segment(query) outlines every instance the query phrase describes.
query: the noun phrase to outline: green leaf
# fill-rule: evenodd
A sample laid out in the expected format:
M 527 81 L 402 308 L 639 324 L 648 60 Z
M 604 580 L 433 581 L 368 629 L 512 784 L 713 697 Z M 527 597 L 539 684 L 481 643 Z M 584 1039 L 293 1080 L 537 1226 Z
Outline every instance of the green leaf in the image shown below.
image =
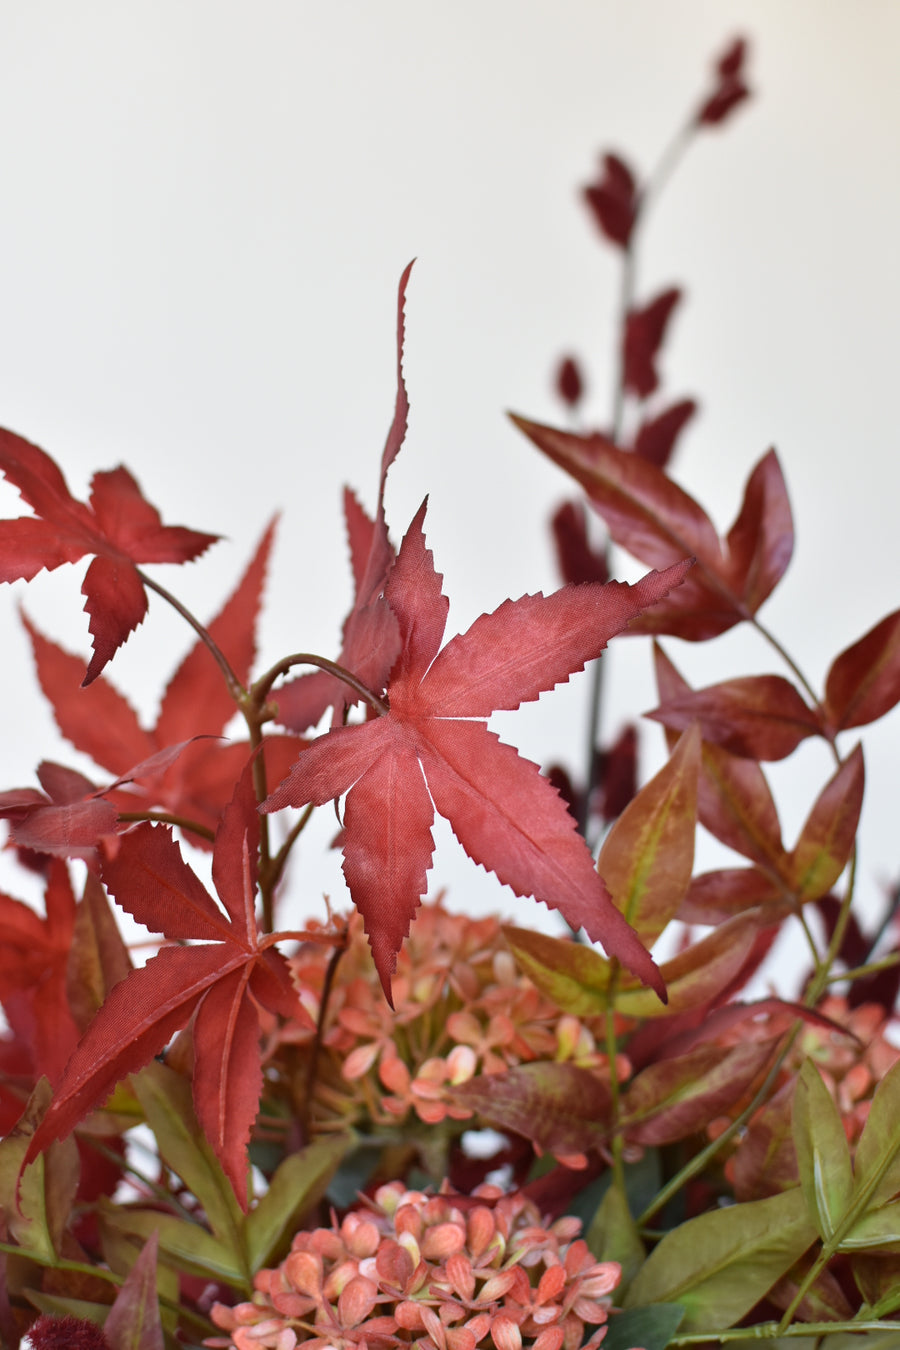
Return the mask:
M 681 1332 L 716 1332 L 731 1326 L 746 1314 L 818 1238 L 799 1187 L 774 1196 L 705 1213 L 684 1223 L 663 1238 L 633 1282 L 623 1303 L 628 1308 L 659 1302 L 678 1303 L 686 1307 Z
M 102 1224 L 116 1236 L 125 1237 L 142 1245 L 158 1230 L 160 1257 L 181 1272 L 215 1280 L 220 1279 L 250 1295 L 250 1281 L 241 1260 L 223 1243 L 199 1225 L 158 1211 L 124 1208 L 101 1199 L 99 1210 Z
M 10 1233 L 19 1245 L 35 1252 L 46 1260 L 59 1254 L 78 1184 L 80 1170 L 76 1143 L 71 1137 L 53 1144 L 23 1170 L 22 1163 L 38 1123 L 43 1116 L 52 1097 L 52 1091 L 46 1078 L 41 1078 L 33 1092 L 20 1119 L 0 1143 L 0 1204 Z
M 650 946 L 674 917 L 687 890 L 692 874 L 697 813 L 697 789 L 701 742 L 698 728 L 693 726 L 682 734 L 667 763 L 630 803 L 612 827 L 601 849 L 597 865 L 615 904 L 646 946 Z
M 830 1239 L 850 1207 L 853 1190 L 853 1172 L 849 1146 L 841 1119 L 832 1097 L 813 1062 L 806 1059 L 797 1080 L 793 1102 L 793 1136 L 797 1157 L 802 1191 L 810 1213 L 823 1240 Z
M 876 1089 L 865 1125 L 856 1150 L 855 1161 L 855 1196 L 864 1198 L 866 1208 L 871 1209 L 892 1199 L 900 1190 L 900 1132 L 897 1128 L 897 1122 L 900 1117 L 900 1060 L 889 1071 Z
M 603 1340 L 604 1350 L 630 1350 L 639 1346 L 643 1350 L 666 1350 L 670 1340 L 678 1330 L 684 1314 L 683 1308 L 676 1304 L 656 1304 L 612 1313 L 608 1322 L 606 1335 Z
M 532 981 L 561 1011 L 580 1017 L 600 1014 L 606 1010 L 608 988 L 611 972 L 610 962 L 590 947 L 568 938 L 558 938 L 505 924 L 503 930 L 506 941 L 519 965 Z
M 355 1143 L 352 1134 L 341 1134 L 316 1140 L 302 1150 L 285 1158 L 273 1174 L 268 1191 L 246 1217 L 244 1225 L 244 1243 L 247 1262 L 252 1275 L 264 1266 L 274 1264 L 286 1251 L 304 1213 L 321 1199 L 341 1161 Z
M 153 1231 L 119 1291 L 105 1323 L 104 1330 L 112 1350 L 163 1350 L 164 1343 L 157 1291 L 157 1266 L 158 1234 Z
M 222 1243 L 234 1253 L 234 1260 L 239 1262 L 242 1249 L 240 1238 L 243 1217 L 232 1187 L 212 1149 L 207 1142 L 194 1112 L 190 1082 L 164 1065 L 154 1061 L 132 1077 L 131 1081 L 163 1159 L 201 1203 L 210 1227 Z
M 584 1236 L 590 1250 L 598 1261 L 615 1261 L 622 1267 L 622 1275 L 616 1296 L 619 1301 L 646 1259 L 646 1251 L 628 1204 L 617 1185 L 611 1184 L 608 1189 L 589 1228 Z
M 888 1252 L 900 1252 L 900 1202 L 896 1202 L 869 1212 L 845 1234 L 840 1243 L 839 1251 L 877 1250 Z

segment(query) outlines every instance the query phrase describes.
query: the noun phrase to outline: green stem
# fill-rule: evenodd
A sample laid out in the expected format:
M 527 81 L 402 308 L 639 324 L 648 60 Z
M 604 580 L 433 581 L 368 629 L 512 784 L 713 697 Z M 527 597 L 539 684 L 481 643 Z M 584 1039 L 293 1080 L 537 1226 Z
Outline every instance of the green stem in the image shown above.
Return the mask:
M 895 952 L 887 955 L 879 960 L 856 967 L 846 971 L 829 975 L 827 981 L 828 985 L 846 982 L 850 982 L 870 976 L 891 968 L 900 963 L 900 953 Z
M 616 1068 L 618 1042 L 615 1027 L 615 1000 L 620 974 L 620 964 L 614 956 L 610 961 L 610 969 L 605 1020 L 605 1033 L 606 1051 L 609 1066 L 611 1126 L 611 1144 L 613 1183 L 619 1192 L 624 1208 L 628 1211 L 628 1205 L 624 1164 L 624 1143 L 620 1125 L 620 1109 L 621 1097 Z
M 860 1319 L 817 1323 L 802 1323 L 783 1329 L 779 1323 L 769 1322 L 747 1327 L 735 1327 L 714 1332 L 692 1333 L 673 1336 L 667 1344 L 671 1347 L 698 1345 L 708 1346 L 713 1343 L 722 1344 L 729 1341 L 748 1340 L 764 1340 L 782 1337 L 819 1337 L 838 1333 L 888 1330 L 897 1333 L 900 1325 L 895 1321 Z

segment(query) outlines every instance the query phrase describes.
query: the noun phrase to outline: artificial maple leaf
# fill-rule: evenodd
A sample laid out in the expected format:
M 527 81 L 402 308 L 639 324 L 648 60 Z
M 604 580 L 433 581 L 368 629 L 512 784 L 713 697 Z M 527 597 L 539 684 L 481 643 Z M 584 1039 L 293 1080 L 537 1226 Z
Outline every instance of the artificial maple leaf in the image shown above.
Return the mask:
M 128 700 L 102 675 L 86 688 L 80 687 L 82 660 L 46 638 L 24 614 L 23 621 L 30 638 L 39 682 L 52 707 L 58 728 L 74 747 L 114 774 L 136 777 L 129 767 L 140 762 L 145 766 L 139 781 L 120 791 L 104 790 L 105 803 L 131 814 L 156 808 L 193 823 L 212 836 L 250 752 L 246 740 L 224 744 L 220 738 L 235 713 L 235 704 L 221 672 L 204 641 L 197 639 L 168 682 L 154 727 L 145 730 Z M 224 654 L 239 682 L 248 683 L 256 652 L 255 631 L 275 521 L 270 522 L 234 592 L 208 627 L 209 635 Z M 274 781 L 284 775 L 299 747 L 295 737 L 272 736 L 265 739 L 266 766 Z M 146 772 L 147 763 L 175 742 L 185 744 L 182 753 L 166 762 L 157 760 L 155 772 Z M 202 847 L 209 846 L 203 833 L 194 833 L 191 840 Z
M 197 1115 L 242 1205 L 246 1205 L 246 1144 L 257 1108 L 261 1083 L 258 1006 L 304 1020 L 284 957 L 273 947 L 274 937 L 259 938 L 254 911 L 260 822 L 248 764 L 217 831 L 213 857 L 213 878 L 224 914 L 186 863 L 168 828 L 143 823 L 121 838 L 116 856 L 104 864 L 102 877 L 118 903 L 141 923 L 183 945 L 167 946 L 114 986 L 69 1061 L 51 1105 L 29 1144 L 26 1163 L 54 1140 L 67 1134 L 96 1106 L 102 1103 L 119 1080 L 142 1067 L 193 1017 L 194 1072 L 193 1093 Z
M 382 455 L 377 513 L 372 521 L 349 488 L 344 492 L 344 508 L 355 590 L 354 603 L 343 627 L 341 652 L 337 663 L 353 672 L 369 689 L 381 692 L 400 649 L 400 636 L 396 620 L 384 597 L 384 587 L 395 557 L 388 535 L 383 504 L 387 474 L 402 446 L 407 430 L 409 407 L 402 366 L 405 329 L 404 311 L 406 288 L 413 262 L 409 263 L 401 276 L 398 292 L 396 367 L 397 385 L 394 415 Z M 316 671 L 284 684 L 274 697 L 279 709 L 278 721 L 298 733 L 316 725 L 328 708 L 333 706 L 337 719 L 354 699 L 347 685 L 325 671 Z
M 67 998 L 66 974 L 75 921 L 76 908 L 67 869 L 62 862 L 54 861 L 49 869 L 45 893 L 45 917 L 41 918 L 30 906 L 6 895 L 0 895 L 0 1001 L 21 1044 L 28 1047 L 34 1080 L 44 1073 L 53 1081 L 61 1074 L 67 1057 L 75 1045 L 77 1034 Z
M 163 525 L 157 510 L 147 502 L 134 478 L 123 466 L 93 475 L 89 505 L 73 498 L 57 465 L 44 451 L 8 430 L 0 429 L 0 470 L 35 512 L 35 516 L 0 522 L 0 580 L 32 579 L 38 571 L 77 561 L 85 555 L 94 555 L 82 585 L 94 652 L 83 681 L 90 684 L 145 615 L 148 604 L 143 582 L 136 563 L 179 563 L 195 559 L 219 537 L 181 527 Z
M 386 711 L 372 721 L 331 730 L 302 752 L 289 776 L 262 806 L 267 811 L 336 799 L 346 793 L 343 869 L 354 901 L 362 913 L 379 974 L 388 997 L 396 957 L 423 892 L 432 857 L 434 808 L 449 820 L 465 850 L 520 895 L 532 895 L 560 911 L 573 928 L 581 928 L 662 994 L 663 990 L 655 965 L 613 903 L 562 799 L 538 769 L 487 729 L 486 720 L 495 709 L 513 710 L 569 677 L 601 653 L 609 638 L 680 582 L 691 563 L 686 560 L 660 574 L 650 573 L 634 586 L 616 582 L 578 586 L 508 601 L 440 648 L 449 607 L 423 535 L 424 503 L 405 537 L 384 593 L 400 626 L 403 645 L 388 682 Z

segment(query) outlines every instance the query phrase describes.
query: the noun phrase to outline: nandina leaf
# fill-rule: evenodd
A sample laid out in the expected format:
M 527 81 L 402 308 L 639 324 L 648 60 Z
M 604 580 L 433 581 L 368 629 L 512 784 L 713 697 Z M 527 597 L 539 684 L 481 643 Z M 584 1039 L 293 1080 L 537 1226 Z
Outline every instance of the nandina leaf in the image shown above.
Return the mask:
M 409 263 L 402 274 L 398 290 L 396 354 L 397 387 L 393 419 L 382 455 L 376 520 L 370 520 L 351 492 L 345 494 L 344 504 L 355 589 L 354 603 L 343 627 L 343 641 L 338 663 L 353 672 L 367 687 L 381 694 L 401 646 L 396 619 L 383 593 L 395 554 L 388 535 L 384 509 L 384 495 L 388 471 L 402 446 L 407 431 L 409 407 L 403 371 L 406 289 L 413 263 Z M 337 679 L 316 671 L 280 687 L 276 696 L 281 724 L 301 733 L 316 724 L 329 707 L 334 707 L 336 724 L 343 709 L 355 700 L 347 686 Z
M 862 749 L 859 744 L 838 769 L 823 789 L 812 809 L 790 858 L 794 895 L 800 903 L 818 899 L 826 894 L 837 880 L 849 860 L 855 841 L 864 792 L 864 765 Z
M 646 946 L 651 946 L 677 912 L 691 879 L 697 812 L 697 784 L 700 761 L 701 740 L 696 728 L 686 731 L 665 765 L 631 802 L 610 830 L 601 849 L 597 866 L 615 904 Z
M 592 809 L 604 820 L 611 823 L 622 814 L 637 792 L 637 729 L 632 723 L 625 725 L 613 745 L 598 750 L 596 756 L 596 801 L 592 802 Z
M 626 316 L 623 339 L 623 382 L 625 389 L 641 398 L 647 398 L 660 385 L 655 362 L 673 311 L 681 297 L 680 288 L 669 288 L 644 307 L 631 309 Z
M 580 584 L 592 581 L 606 582 L 610 575 L 606 548 L 598 549 L 593 546 L 588 537 L 587 518 L 583 503 L 569 501 L 562 504 L 553 515 L 551 525 L 556 550 L 557 564 L 563 581 L 568 584 Z
M 850 1206 L 853 1190 L 853 1172 L 849 1145 L 840 1114 L 830 1093 L 813 1062 L 807 1058 L 798 1075 L 793 1101 L 793 1132 L 801 1186 L 808 1210 L 823 1240 L 830 1240 Z
M 555 383 L 556 391 L 560 398 L 571 408 L 576 408 L 584 395 L 584 380 L 579 364 L 573 356 L 566 356 L 558 364 Z
M 722 842 L 760 866 L 768 873 L 787 878 L 791 871 L 788 856 L 782 845 L 780 825 L 774 800 L 761 768 L 756 761 L 735 756 L 715 745 L 704 743 L 698 793 L 698 813 L 701 823 Z M 689 687 L 660 647 L 654 649 L 655 670 L 660 697 L 663 704 L 690 692 Z M 674 733 L 667 731 L 667 740 L 674 739 Z
M 668 995 L 668 1004 L 664 1009 L 646 989 L 635 986 L 631 980 L 623 980 L 616 991 L 615 1009 L 623 1015 L 633 1017 L 673 1016 L 717 999 L 742 969 L 753 947 L 761 918 L 756 911 L 748 911 L 718 925 L 713 932 L 693 943 L 660 967 Z
M 148 600 L 135 564 L 190 561 L 202 554 L 217 537 L 180 527 L 164 526 L 158 512 L 143 498 L 139 486 L 124 467 L 94 475 L 89 505 L 74 500 L 59 469 L 45 452 L 12 432 L 0 429 L 0 470 L 38 517 L 0 522 L 0 580 L 30 579 L 42 568 L 53 569 L 64 562 L 75 562 L 86 555 L 94 555 L 82 587 L 94 642 L 94 653 L 83 681 L 89 685 L 144 616 Z
M 521 1065 L 499 1074 L 481 1075 L 453 1089 L 452 1099 L 501 1127 L 512 1130 L 530 1140 L 540 1148 L 561 1156 L 577 1154 L 598 1146 L 604 1139 L 608 1122 L 610 1099 L 609 1090 L 596 1075 L 573 1064 L 545 1062 Z
M 269 1187 L 246 1217 L 244 1224 L 246 1257 L 252 1275 L 264 1266 L 276 1264 L 290 1249 L 291 1240 L 299 1228 L 303 1215 L 311 1212 L 322 1197 L 339 1165 L 354 1143 L 353 1134 L 319 1136 L 302 1149 L 283 1158 L 272 1176 Z
M 623 1126 L 629 1140 L 649 1146 L 673 1142 L 699 1130 L 739 1099 L 772 1057 L 775 1042 L 749 1041 L 735 1046 L 703 1043 L 681 1055 L 660 1060 L 644 1069 L 632 1080 L 623 1098 Z
M 610 963 L 598 953 L 584 944 L 504 924 L 504 936 L 518 964 L 531 980 L 560 1010 L 580 1017 L 593 1016 L 605 1011 L 611 971 Z
M 733 1182 L 736 1200 L 741 1201 L 759 1199 L 797 1186 L 799 1179 L 796 1151 L 792 1134 L 792 1105 L 796 1079 L 789 1079 L 753 1117 L 738 1145 L 734 1160 Z
M 602 158 L 602 170 L 596 181 L 583 189 L 583 194 L 598 227 L 609 240 L 623 248 L 627 247 L 638 211 L 638 198 L 634 176 L 626 163 L 618 155 L 607 153 Z
M 262 807 L 267 811 L 328 801 L 348 792 L 344 837 L 345 873 L 355 902 L 362 911 L 386 994 L 398 948 L 418 905 L 432 853 L 428 793 L 439 813 L 447 817 L 467 852 L 521 895 L 533 894 L 560 912 L 662 993 L 655 965 L 612 903 L 563 802 L 538 769 L 488 731 L 483 721 L 495 708 L 513 709 L 566 679 L 603 650 L 609 638 L 642 609 L 679 583 L 690 563 L 682 562 L 663 574 L 649 574 L 633 587 L 620 583 L 592 584 L 506 602 L 439 650 L 448 606 L 422 531 L 424 504 L 406 535 L 385 592 L 404 641 L 387 686 L 388 711 L 365 724 L 336 728 L 301 752 L 293 771 Z
M 165 1350 L 157 1290 L 158 1233 L 153 1233 L 147 1240 L 118 1292 L 104 1324 L 104 1332 L 113 1350 Z
M 259 826 L 249 764 L 219 825 L 213 857 L 214 873 L 227 914 L 222 912 L 187 865 L 168 829 L 144 824 L 121 837 L 116 854 L 104 863 L 104 880 L 120 904 L 147 927 L 180 941 L 200 940 L 200 945 L 165 947 L 143 967 L 132 971 L 112 990 L 69 1062 L 55 1097 L 30 1146 L 27 1162 L 53 1139 L 69 1133 L 91 1109 L 102 1102 L 120 1079 L 143 1066 L 195 1012 L 202 1031 L 195 1041 L 194 1099 L 197 1113 L 242 1205 L 246 1206 L 246 1161 L 244 1148 L 257 1106 L 251 1087 L 259 1082 L 259 1040 L 247 1028 L 257 1029 L 256 1000 L 272 1010 L 300 1012 L 284 960 L 274 949 L 261 947 L 253 918 L 255 843 Z M 211 1038 L 203 1004 L 212 995 L 210 1014 L 218 1023 L 218 1037 Z M 213 1055 L 224 1076 L 213 1079 L 209 1058 Z
M 789 756 L 803 739 L 820 732 L 821 728 L 816 714 L 808 708 L 793 684 L 779 676 L 749 676 L 730 680 L 698 690 L 692 690 L 667 701 L 646 715 L 673 730 L 682 731 L 697 721 L 704 740 L 720 745 L 733 754 L 757 760 L 778 760 Z
M 613 540 L 649 566 L 662 567 L 691 554 L 698 564 L 678 590 L 631 625 L 631 632 L 671 633 L 693 642 L 715 636 L 756 612 L 785 572 L 793 546 L 791 515 L 784 480 L 774 451 L 769 451 L 751 473 L 740 512 L 726 539 L 721 540 L 703 508 L 653 463 L 620 448 L 603 435 L 569 433 L 513 416 L 512 420 L 540 450 L 583 485 L 593 505 L 605 521 Z
M 713 126 L 721 124 L 732 112 L 739 105 L 750 96 L 750 91 L 743 78 L 743 69 L 747 47 L 746 40 L 737 37 L 728 47 L 715 66 L 717 81 L 713 91 L 698 110 L 695 120 L 698 125 Z
M 680 1303 L 686 1309 L 681 1333 L 710 1332 L 713 1336 L 741 1319 L 816 1240 L 816 1230 L 809 1217 L 799 1186 L 791 1190 L 765 1199 L 714 1210 L 682 1223 L 663 1238 L 635 1279 L 624 1299 L 625 1308 L 660 1301 Z
M 690 398 L 678 402 L 651 418 L 646 419 L 637 430 L 633 445 L 633 452 L 662 469 L 668 464 L 681 431 L 697 410 L 697 403 Z
M 872 1209 L 886 1203 L 900 1193 L 900 1133 L 897 1129 L 897 1122 L 900 1117 L 900 1063 L 895 1063 L 877 1086 L 855 1155 L 855 1199 L 863 1198 L 868 1209 Z
M 719 924 L 752 908 L 780 906 L 784 904 L 784 888 L 765 873 L 756 868 L 735 868 L 719 870 L 695 876 L 692 880 L 678 915 L 683 922 L 690 924 Z
M 900 609 L 887 616 L 834 660 L 828 673 L 825 686 L 825 712 L 833 732 L 867 724 L 880 718 L 900 701 Z

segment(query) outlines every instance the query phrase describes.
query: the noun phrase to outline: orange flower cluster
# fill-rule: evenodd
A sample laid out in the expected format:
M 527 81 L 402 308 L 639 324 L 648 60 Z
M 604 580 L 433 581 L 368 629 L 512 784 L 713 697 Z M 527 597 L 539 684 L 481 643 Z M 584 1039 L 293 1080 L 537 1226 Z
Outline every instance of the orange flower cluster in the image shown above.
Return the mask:
M 311 1129 L 317 1133 L 354 1126 L 376 1129 L 423 1123 L 470 1119 L 472 1112 L 453 1102 L 451 1089 L 478 1074 L 503 1072 L 522 1063 L 543 1060 L 572 1062 L 609 1079 L 608 1057 L 596 1047 L 603 1030 L 602 1018 L 581 1019 L 565 1014 L 522 973 L 505 943 L 499 918 L 475 919 L 449 912 L 436 903 L 422 906 L 400 955 L 393 983 L 394 1012 L 386 1005 L 358 913 L 349 919 L 347 948 L 341 955 L 328 998 L 316 1067 Z M 320 1021 L 330 950 L 311 944 L 293 958 L 293 977 L 303 1004 L 316 1024 Z M 295 1023 L 274 1031 L 270 1057 L 288 1044 L 311 1051 L 314 1033 Z M 620 1080 L 630 1073 L 626 1058 L 619 1056 L 615 1069 Z
M 579 1234 L 581 1221 L 567 1216 L 545 1228 L 534 1205 L 520 1194 L 505 1195 L 498 1187 L 481 1186 L 468 1199 L 447 1193 L 430 1196 L 393 1182 L 378 1189 L 373 1206 L 349 1213 L 340 1225 L 296 1234 L 290 1255 L 276 1268 L 258 1272 L 254 1300 L 229 1308 L 216 1303 L 211 1318 L 229 1337 L 206 1340 L 206 1346 L 251 1350 L 358 1350 L 393 1350 L 404 1345 L 429 1350 L 593 1350 L 605 1337 L 610 1297 L 622 1274 L 617 1262 L 596 1262 Z M 596 1329 L 585 1339 L 586 1325 Z

